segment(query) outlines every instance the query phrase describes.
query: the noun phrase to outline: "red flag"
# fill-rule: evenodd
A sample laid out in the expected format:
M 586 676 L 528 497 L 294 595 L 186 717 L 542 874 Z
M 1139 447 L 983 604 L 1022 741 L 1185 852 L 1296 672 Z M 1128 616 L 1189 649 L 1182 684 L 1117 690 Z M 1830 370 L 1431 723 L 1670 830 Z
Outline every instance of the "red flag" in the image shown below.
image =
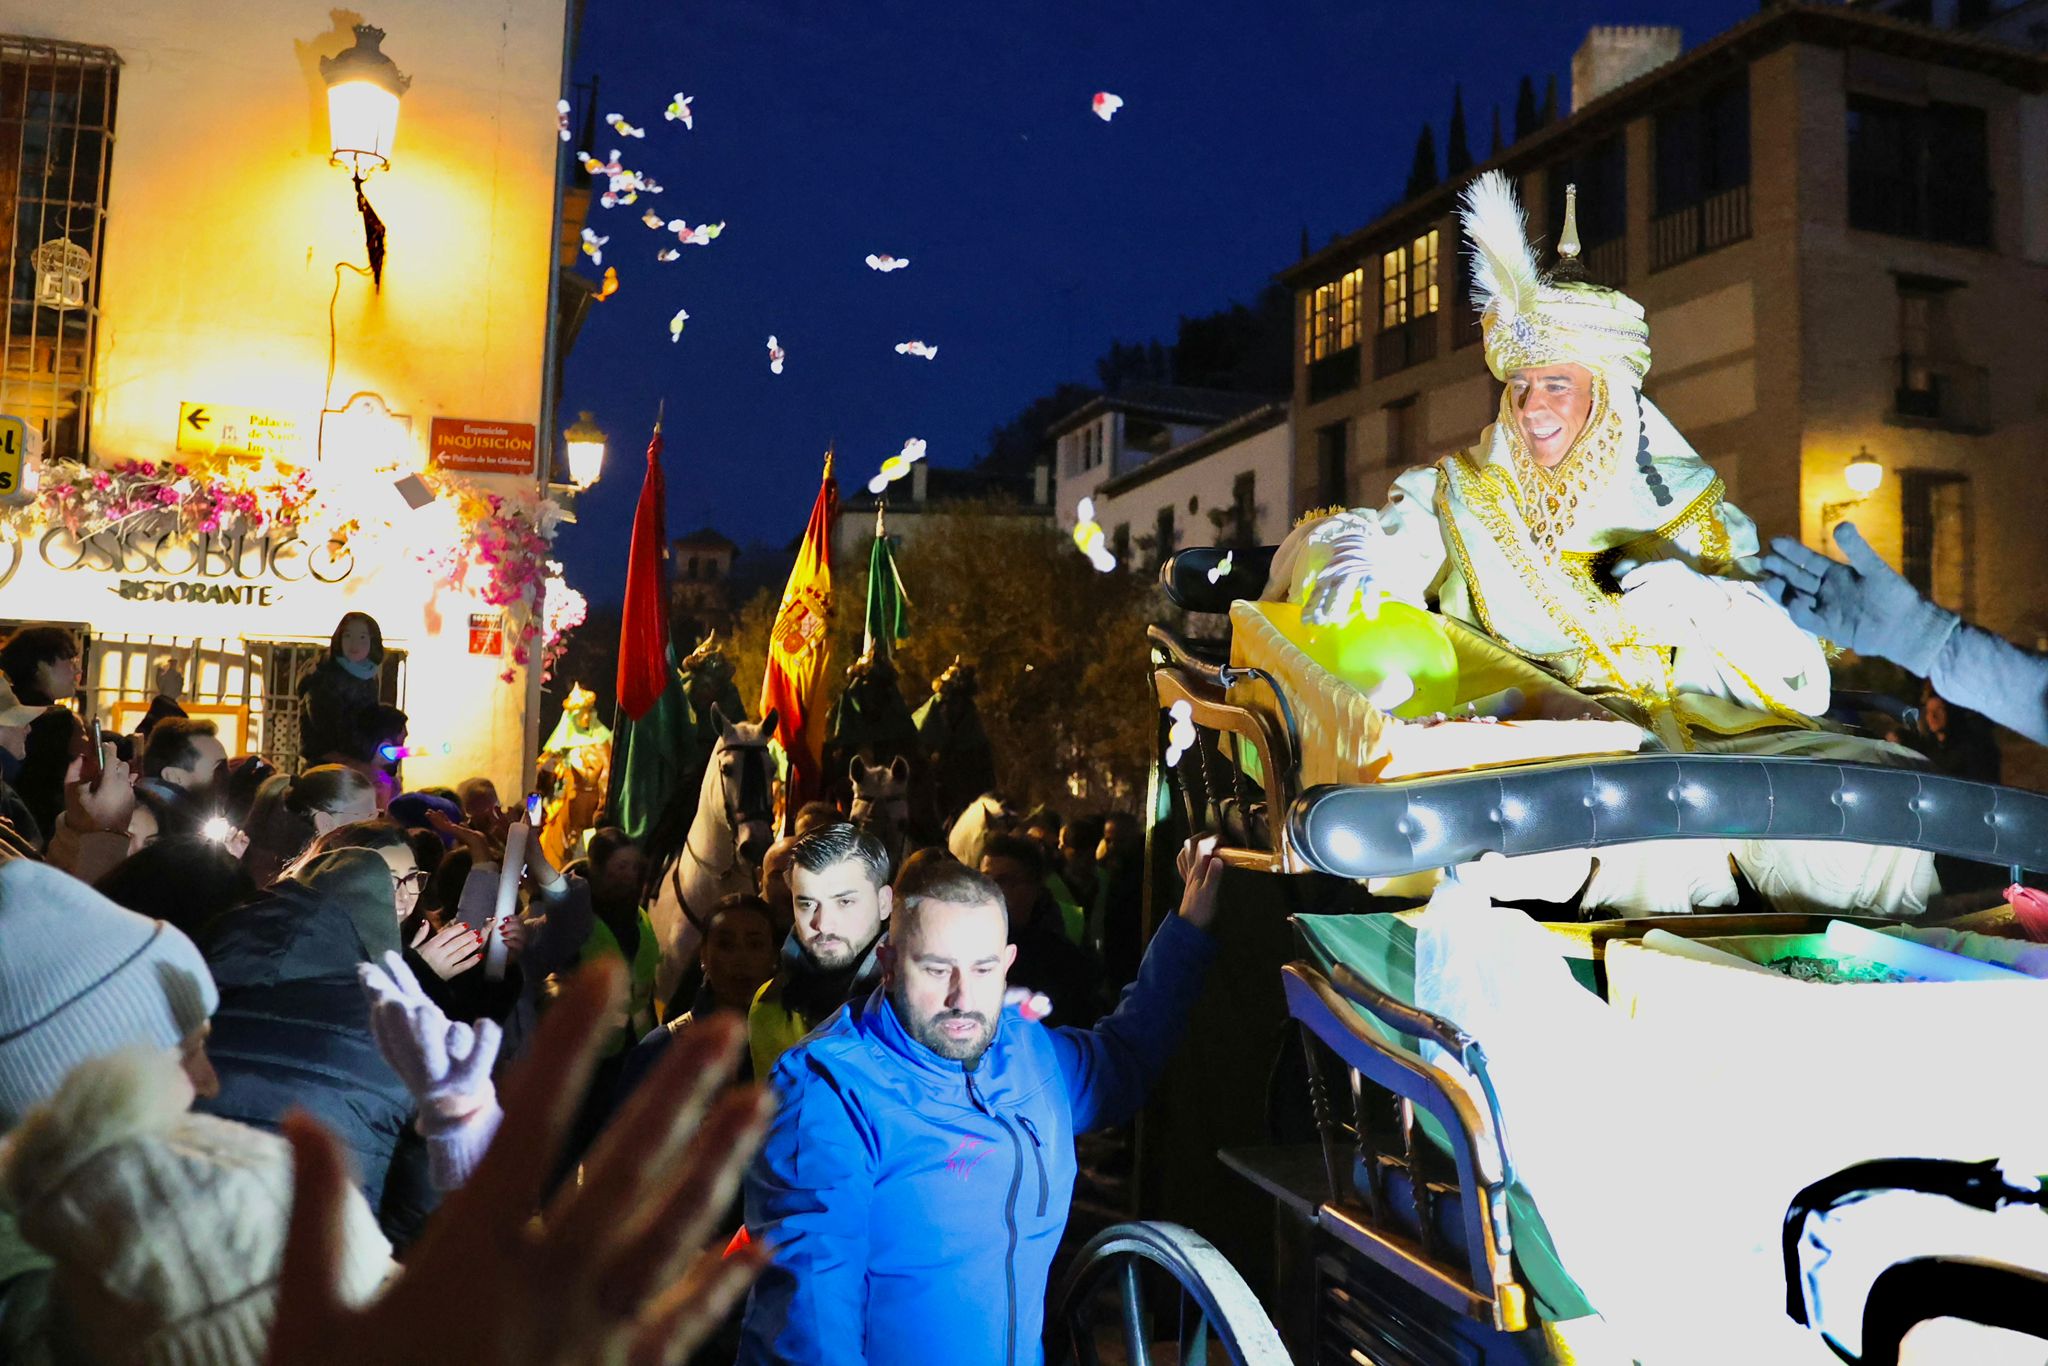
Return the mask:
M 638 501 L 630 540 L 615 694 L 620 708 L 630 720 L 638 721 L 655 705 L 668 680 L 668 595 L 665 570 L 665 486 L 660 461 L 662 438 L 658 422 L 647 450 L 647 467 Z
M 819 694 L 829 662 L 832 597 L 830 543 L 837 507 L 837 491 L 831 452 L 827 453 L 821 485 L 771 633 L 760 707 L 765 717 L 771 710 L 777 718 L 776 736 L 789 760 L 790 772 L 785 798 L 785 825 L 804 803 L 821 795 L 822 752 L 828 708 Z

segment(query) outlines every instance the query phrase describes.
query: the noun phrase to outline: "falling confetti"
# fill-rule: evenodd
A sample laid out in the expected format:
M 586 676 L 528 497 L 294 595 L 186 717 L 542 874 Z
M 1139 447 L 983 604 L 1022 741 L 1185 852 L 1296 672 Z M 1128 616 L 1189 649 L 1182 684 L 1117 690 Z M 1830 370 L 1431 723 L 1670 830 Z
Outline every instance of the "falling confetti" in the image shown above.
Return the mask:
M 643 212 L 641 220 L 647 227 L 653 230 L 660 230 L 664 228 L 665 222 L 661 215 L 651 208 Z
M 558 129 L 560 140 L 564 142 L 570 141 L 572 136 L 570 127 L 571 107 L 569 102 L 565 98 L 557 101 Z
M 672 343 L 679 341 L 680 336 L 689 317 L 686 309 L 679 308 L 668 324 Z
M 1116 567 L 1116 559 L 1107 547 L 1104 532 L 1095 519 L 1095 511 L 1092 498 L 1083 497 L 1077 506 L 1077 521 L 1073 534 L 1074 543 L 1089 559 L 1091 564 L 1100 572 L 1112 572 Z
M 646 130 L 634 126 L 627 122 L 620 114 L 610 113 L 604 116 L 606 123 L 611 126 L 619 136 L 630 138 L 644 138 Z
M 664 248 L 657 252 L 657 261 L 665 263 L 678 259 L 681 254 L 679 250 L 671 248 Z
M 619 160 L 621 154 L 617 148 L 610 152 L 608 160 L 600 160 L 587 151 L 579 151 L 576 155 L 586 172 L 594 176 L 601 175 L 617 175 L 623 173 L 623 167 Z
M 890 484 L 904 477 L 916 462 L 923 459 L 927 450 L 927 442 L 921 438 L 907 439 L 900 453 L 885 459 L 878 474 L 869 481 L 868 488 L 871 493 L 879 494 Z
M 637 201 L 638 194 L 636 190 L 629 190 L 622 193 L 617 191 L 607 190 L 599 197 L 603 208 L 610 209 L 621 203 L 629 205 Z
M 908 342 L 896 344 L 895 351 L 900 354 L 935 360 L 938 351 L 937 345 L 929 345 L 920 340 L 913 340 Z
M 581 233 L 582 243 L 582 251 L 592 259 L 595 264 L 602 264 L 602 247 L 610 240 L 608 236 L 601 236 L 589 228 L 584 228 Z
M 692 228 L 683 219 L 669 220 L 666 225 L 669 230 L 676 233 L 681 243 L 685 245 L 707 245 L 721 234 L 725 226 L 724 221 L 715 224 L 705 223 Z
M 1206 576 L 1209 583 L 1216 584 L 1233 571 L 1233 552 L 1227 550 L 1225 555 L 1215 566 L 1208 570 Z
M 618 291 L 619 283 L 619 277 L 615 267 L 606 267 L 602 281 L 595 295 L 595 301 L 601 302 L 609 298 Z
M 1123 99 L 1115 94 L 1104 91 L 1095 93 L 1092 102 L 1092 111 L 1107 124 L 1124 104 Z
M 767 340 L 767 346 L 769 357 L 769 366 L 771 373 L 779 375 L 783 373 L 786 353 L 779 344 L 775 335 L 771 334 Z
M 1176 766 L 1180 760 L 1196 743 L 1197 737 L 1193 722 L 1191 703 L 1183 697 L 1174 702 L 1169 713 L 1171 718 L 1165 762 L 1168 768 Z
M 694 130 L 694 118 L 691 106 L 694 97 L 678 92 L 664 111 L 664 119 L 681 122 L 687 130 Z
M 864 259 L 867 266 L 874 270 L 886 273 L 907 267 L 910 263 L 907 258 L 898 258 L 885 254 L 880 255 L 870 254 Z

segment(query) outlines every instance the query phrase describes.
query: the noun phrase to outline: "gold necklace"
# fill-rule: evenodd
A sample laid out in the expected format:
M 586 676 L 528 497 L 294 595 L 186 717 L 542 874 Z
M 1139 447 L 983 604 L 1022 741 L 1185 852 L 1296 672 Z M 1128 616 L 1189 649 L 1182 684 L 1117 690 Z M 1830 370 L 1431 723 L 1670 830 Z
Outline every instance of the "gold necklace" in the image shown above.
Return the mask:
M 1559 547 L 1573 529 L 1581 506 L 1607 485 L 1618 465 L 1624 436 L 1622 417 L 1610 402 L 1605 378 L 1595 371 L 1591 381 L 1591 408 L 1586 424 L 1562 460 L 1548 469 L 1539 464 L 1530 452 L 1514 410 L 1512 390 L 1503 391 L 1501 421 L 1506 431 L 1518 501 L 1534 547 L 1548 560 L 1557 560 Z

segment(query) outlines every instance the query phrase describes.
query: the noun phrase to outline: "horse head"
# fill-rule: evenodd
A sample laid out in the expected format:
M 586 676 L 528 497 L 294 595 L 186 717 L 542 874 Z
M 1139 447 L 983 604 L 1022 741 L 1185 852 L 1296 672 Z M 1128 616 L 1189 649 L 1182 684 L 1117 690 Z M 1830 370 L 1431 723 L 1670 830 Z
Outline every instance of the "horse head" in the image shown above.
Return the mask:
M 910 809 L 908 792 L 910 772 L 906 759 L 898 755 L 888 766 L 870 765 L 858 757 L 852 759 L 849 769 L 855 792 L 848 815 L 852 823 L 870 831 L 889 844 L 891 837 L 908 829 Z
M 773 761 L 767 743 L 775 731 L 777 716 L 773 709 L 760 723 L 728 722 L 715 704 L 710 711 L 720 733 L 710 760 L 721 786 L 725 819 L 740 856 L 757 869 L 773 841 Z

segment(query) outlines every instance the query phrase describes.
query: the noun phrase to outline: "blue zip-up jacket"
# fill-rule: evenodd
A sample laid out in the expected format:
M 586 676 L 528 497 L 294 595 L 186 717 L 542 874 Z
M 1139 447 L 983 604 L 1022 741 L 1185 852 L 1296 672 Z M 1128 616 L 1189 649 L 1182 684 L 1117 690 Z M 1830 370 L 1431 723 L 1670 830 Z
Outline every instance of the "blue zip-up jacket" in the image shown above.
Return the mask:
M 1116 1011 L 1093 1029 L 1049 1028 L 1005 1009 L 986 1052 L 972 1073 L 909 1036 L 882 990 L 844 1009 L 782 1057 L 771 1075 L 781 1106 L 744 1186 L 747 1228 L 775 1250 L 747 1305 L 741 1363 L 990 1366 L 1039 1366 L 1047 1275 L 1067 1219 L 1076 1169 L 1074 1135 L 1131 1119 L 1176 1047 L 1214 950 L 1209 936 L 1177 915 L 1162 924 Z

